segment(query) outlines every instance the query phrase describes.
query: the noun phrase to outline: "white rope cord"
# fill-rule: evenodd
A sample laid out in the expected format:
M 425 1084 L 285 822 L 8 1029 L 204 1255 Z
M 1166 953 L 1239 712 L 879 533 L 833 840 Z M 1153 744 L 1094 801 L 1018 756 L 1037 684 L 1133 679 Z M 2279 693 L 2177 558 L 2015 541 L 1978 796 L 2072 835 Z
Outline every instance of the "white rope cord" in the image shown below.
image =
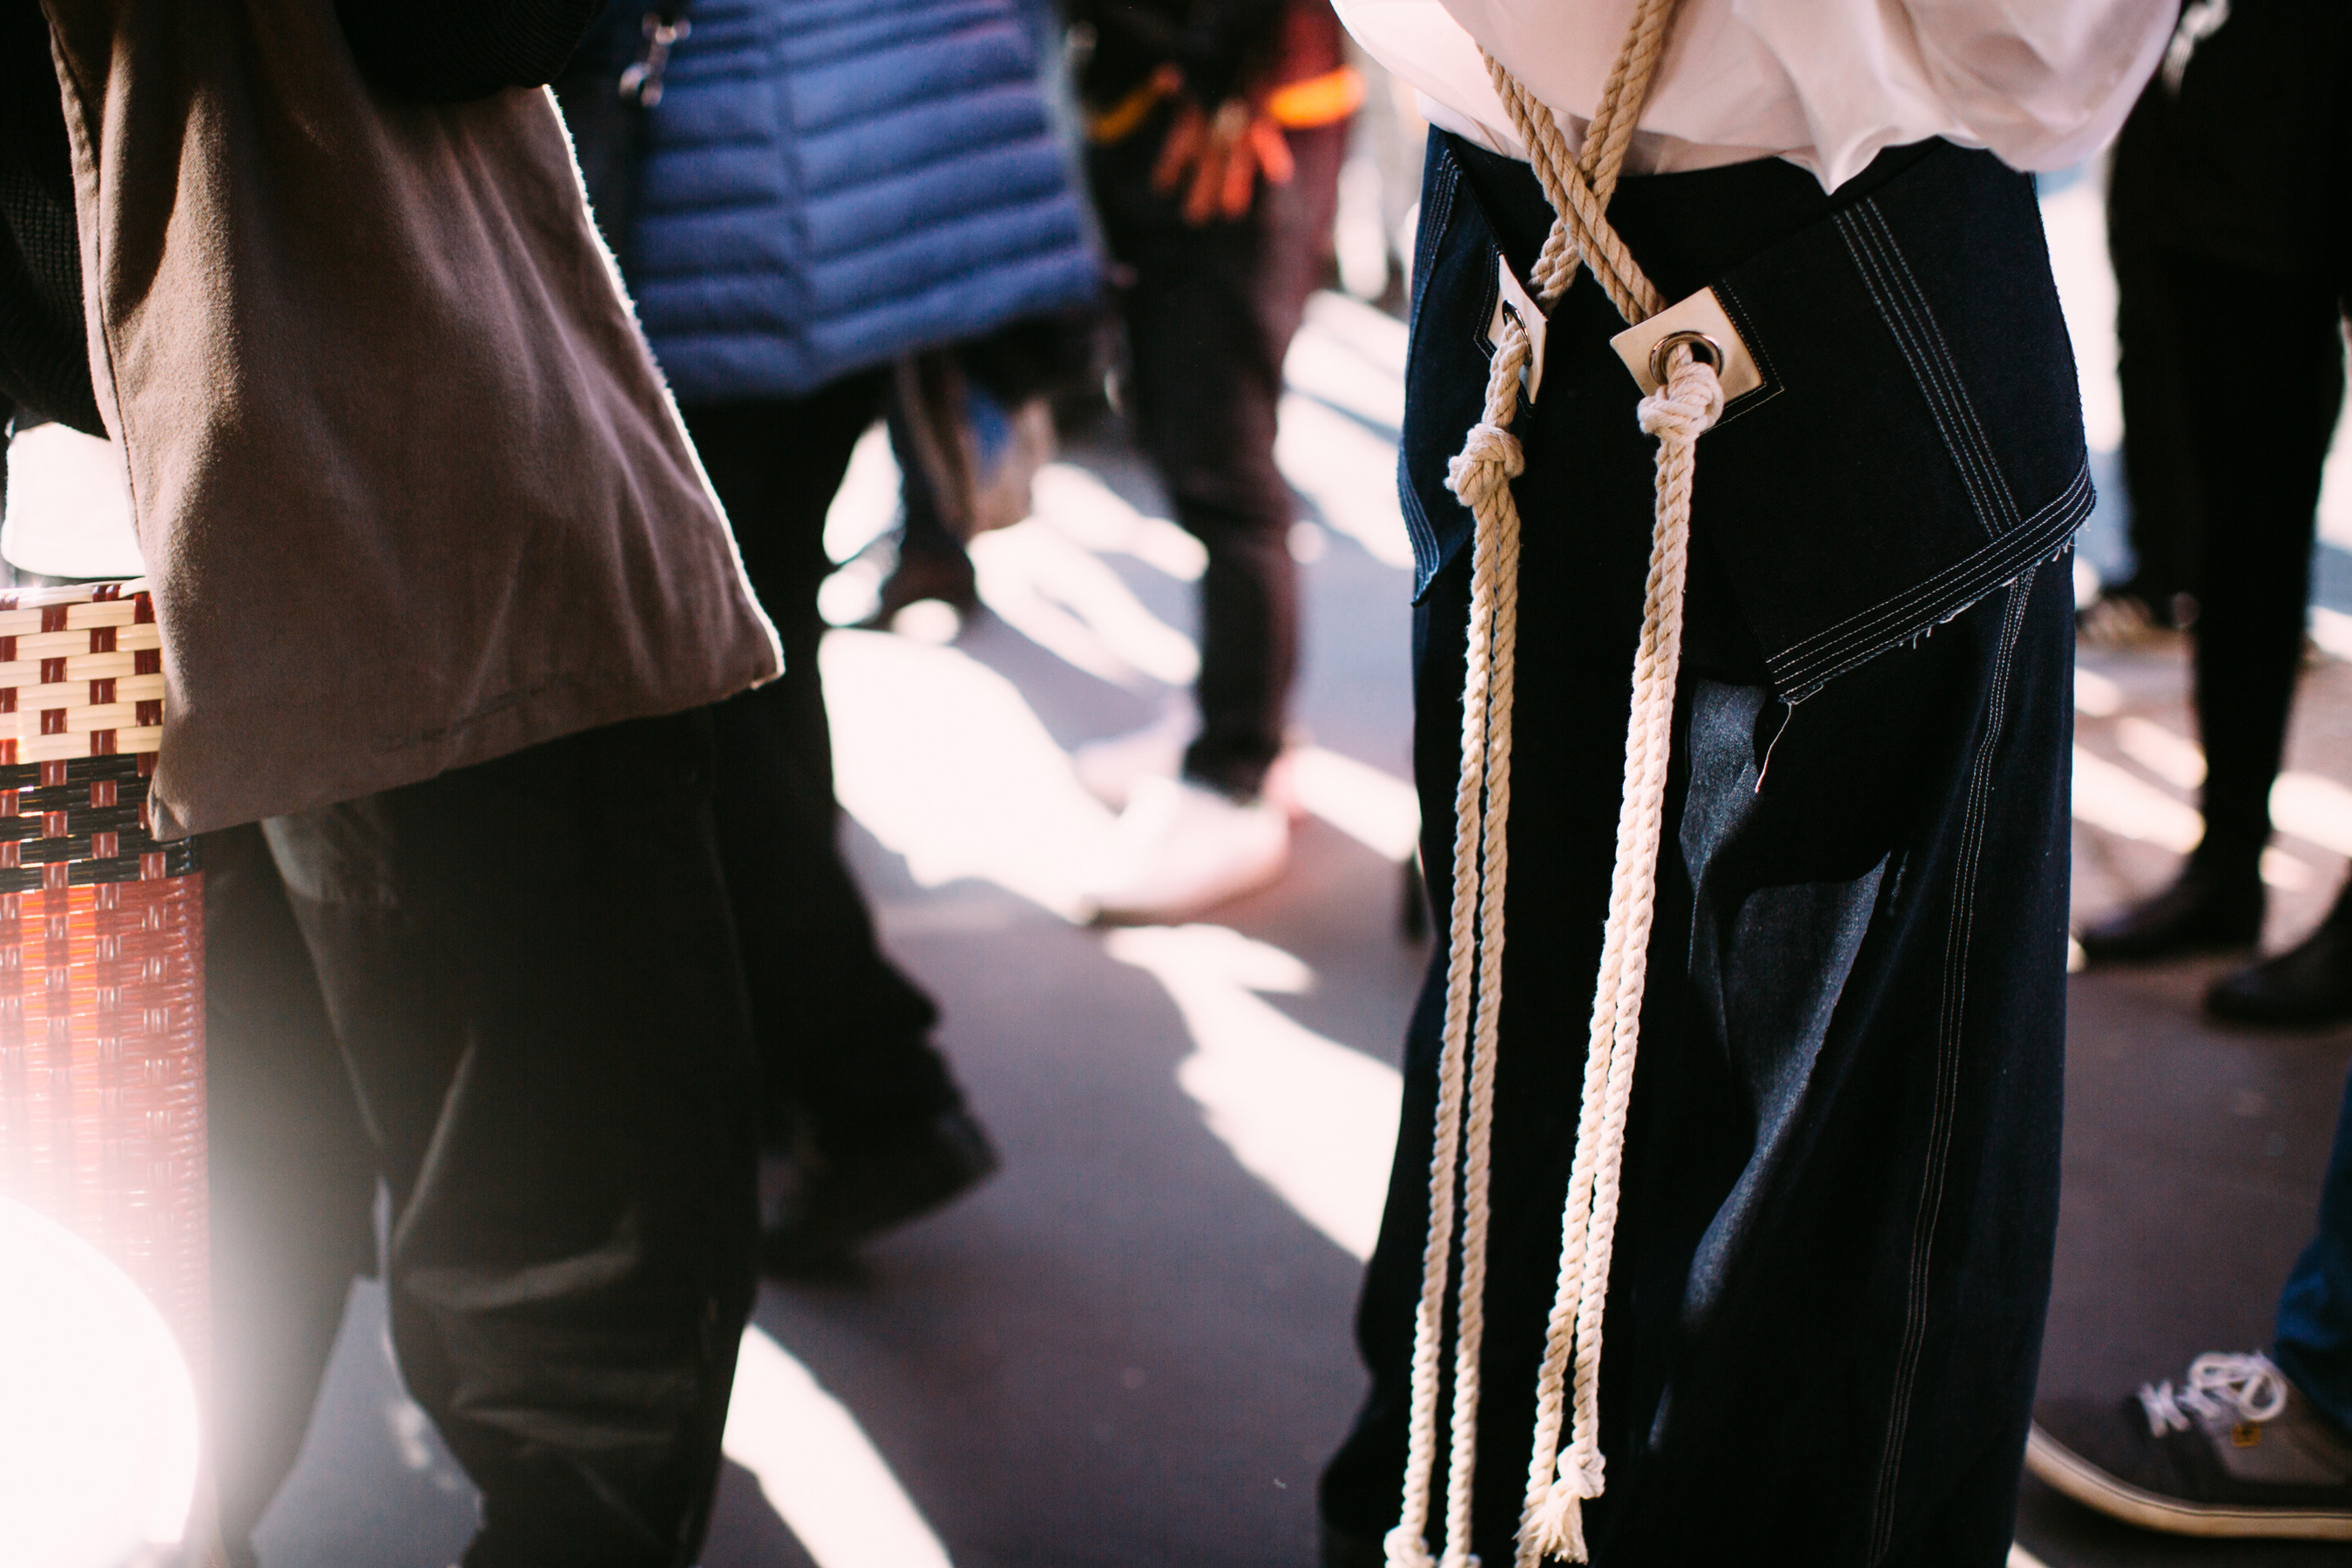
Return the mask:
M 1475 964 L 1479 995 L 1497 994 L 1502 948 L 1502 900 L 1506 874 L 1519 519 L 1508 481 L 1523 469 L 1523 453 L 1508 426 L 1516 414 L 1520 374 L 1530 355 L 1528 334 L 1509 319 L 1490 366 L 1486 416 L 1449 466 L 1448 483 L 1475 516 L 1449 942 L 1448 976 L 1422 1291 L 1416 1316 L 1408 1458 L 1401 1521 L 1385 1541 L 1390 1568 L 1433 1568 L 1426 1545 L 1444 1308 L 1455 1205 L 1454 1173 L 1462 1159 L 1465 1078 L 1468 1085 L 1468 1168 L 1465 1173 L 1464 1268 L 1458 1301 L 1444 1568 L 1467 1568 L 1483 1324 L 1487 1160 L 1499 1009 L 1477 1008 L 1475 1061 L 1470 1058 Z
M 1518 1568 L 1531 1568 L 1546 1554 L 1585 1562 L 1580 1500 L 1601 1495 L 1605 1481 L 1598 1436 L 1598 1381 L 1626 1118 L 1639 1036 L 1677 676 L 1696 440 L 1720 415 L 1723 398 L 1717 374 L 1685 347 L 1676 349 L 1668 384 L 1639 405 L 1641 428 L 1658 438 L 1655 521 L 1641 642 L 1635 664 L 1612 884 L 1591 1025 L 1578 1142 L 1564 1216 L 1560 1267 L 1538 1384 L 1536 1435 L 1517 1550 Z M 1574 1374 L 1572 1441 L 1553 1463 L 1563 1414 L 1563 1386 L 1571 1347 Z
M 1493 1091 L 1498 1053 L 1520 520 L 1509 482 L 1525 464 L 1512 425 L 1530 343 L 1522 324 L 1507 314 L 1491 364 L 1484 416 L 1449 467 L 1448 484 L 1475 517 L 1444 1017 L 1423 1284 L 1416 1317 L 1407 1461 L 1400 1523 L 1385 1541 L 1390 1568 L 1434 1568 L 1426 1544 L 1445 1306 L 1459 1181 L 1462 1229 L 1444 1568 L 1468 1568 L 1482 1344 Z M 1667 384 L 1640 404 L 1641 427 L 1659 438 L 1653 548 L 1629 724 L 1616 856 L 1553 1308 L 1539 1381 L 1536 1439 L 1517 1552 L 1520 1568 L 1550 1554 L 1585 1562 L 1580 1500 L 1601 1493 L 1597 1394 L 1601 1328 L 1654 890 L 1678 659 L 1695 440 L 1719 416 L 1723 398 L 1715 370 L 1679 346 L 1670 355 Z M 1664 302 L 1605 219 L 1605 209 L 1657 66 L 1678 0 L 1638 0 L 1627 40 L 1590 123 L 1580 156 L 1572 160 L 1553 115 L 1490 55 L 1486 63 L 1557 216 L 1533 274 L 1543 302 L 1557 300 L 1586 263 L 1629 323 L 1654 315 Z M 1575 1374 L 1571 1443 L 1559 1452 L 1571 1354 Z

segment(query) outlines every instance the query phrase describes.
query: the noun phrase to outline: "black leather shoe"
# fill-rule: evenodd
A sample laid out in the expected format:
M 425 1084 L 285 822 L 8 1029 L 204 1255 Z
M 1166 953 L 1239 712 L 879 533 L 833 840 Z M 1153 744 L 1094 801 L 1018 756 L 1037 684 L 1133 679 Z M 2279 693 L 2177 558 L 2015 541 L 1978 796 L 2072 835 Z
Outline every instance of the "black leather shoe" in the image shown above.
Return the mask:
M 2287 1027 L 2323 1027 L 2352 1020 L 2352 909 L 2348 899 L 2303 942 L 2284 953 L 2237 971 L 2216 983 L 2207 993 L 2204 1005 L 2214 1016 L 2232 1022 Z
M 2146 962 L 2251 946 L 2258 938 L 2264 913 L 2264 890 L 2256 871 L 2220 872 L 2192 862 L 2172 887 L 2147 900 L 2082 930 L 2077 938 L 2089 963 Z
M 968 1111 L 957 1108 L 829 1156 L 803 1149 L 763 1162 L 762 1262 L 771 1272 L 785 1276 L 839 1269 L 857 1242 L 945 1205 L 984 1181 L 998 1166 L 997 1156 L 980 1123 Z

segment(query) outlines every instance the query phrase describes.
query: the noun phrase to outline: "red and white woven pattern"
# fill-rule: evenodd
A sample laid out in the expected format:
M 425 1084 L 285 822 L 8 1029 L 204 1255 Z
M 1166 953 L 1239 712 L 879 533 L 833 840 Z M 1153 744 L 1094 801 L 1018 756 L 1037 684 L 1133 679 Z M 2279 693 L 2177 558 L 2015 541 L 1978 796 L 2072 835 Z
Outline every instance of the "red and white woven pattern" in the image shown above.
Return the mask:
M 174 1327 L 201 1378 L 208 1336 L 202 889 L 192 840 L 155 841 L 146 800 L 162 730 L 161 647 L 152 598 L 136 581 L 0 594 L 0 1193 L 45 1212 L 100 1247 L 145 1289 Z
M 83 756 L 157 752 L 160 742 L 163 693 L 161 639 L 151 597 L 137 582 L 0 593 L 0 765 Z

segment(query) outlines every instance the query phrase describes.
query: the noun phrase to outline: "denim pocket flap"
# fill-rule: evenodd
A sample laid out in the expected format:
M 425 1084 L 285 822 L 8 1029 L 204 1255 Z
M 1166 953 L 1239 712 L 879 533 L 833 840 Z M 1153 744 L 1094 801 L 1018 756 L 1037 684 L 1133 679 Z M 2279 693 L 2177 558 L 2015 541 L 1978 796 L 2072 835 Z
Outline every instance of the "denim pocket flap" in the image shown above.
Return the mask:
M 1782 699 L 1795 702 L 1878 652 L 1919 637 L 2064 546 L 2093 504 L 2071 349 L 2048 266 L 2032 182 L 1983 155 L 1927 158 L 1879 188 L 1732 268 L 1713 286 L 1766 376 L 1700 443 L 1693 526 L 1727 565 L 1742 609 Z M 1984 257 L 2029 258 L 2023 264 L 1983 267 Z

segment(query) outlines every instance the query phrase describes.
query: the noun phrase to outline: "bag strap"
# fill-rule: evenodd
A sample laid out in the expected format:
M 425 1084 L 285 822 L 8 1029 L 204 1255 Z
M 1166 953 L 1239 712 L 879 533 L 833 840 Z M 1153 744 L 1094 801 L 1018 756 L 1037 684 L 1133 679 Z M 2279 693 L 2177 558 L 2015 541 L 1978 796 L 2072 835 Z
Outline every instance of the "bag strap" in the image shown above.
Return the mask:
M 614 48 L 583 49 L 553 86 L 570 132 L 596 226 L 625 275 L 630 267 L 649 112 L 661 101 L 673 47 L 691 32 L 686 0 L 664 0 L 641 15 L 640 40 L 628 64 L 615 70 Z
M 674 46 L 691 33 L 691 24 L 685 15 L 689 0 L 667 0 L 645 12 L 640 25 L 644 43 L 636 59 L 621 72 L 616 88 L 623 101 L 637 110 L 649 110 L 657 106 L 663 96 L 667 67 Z

